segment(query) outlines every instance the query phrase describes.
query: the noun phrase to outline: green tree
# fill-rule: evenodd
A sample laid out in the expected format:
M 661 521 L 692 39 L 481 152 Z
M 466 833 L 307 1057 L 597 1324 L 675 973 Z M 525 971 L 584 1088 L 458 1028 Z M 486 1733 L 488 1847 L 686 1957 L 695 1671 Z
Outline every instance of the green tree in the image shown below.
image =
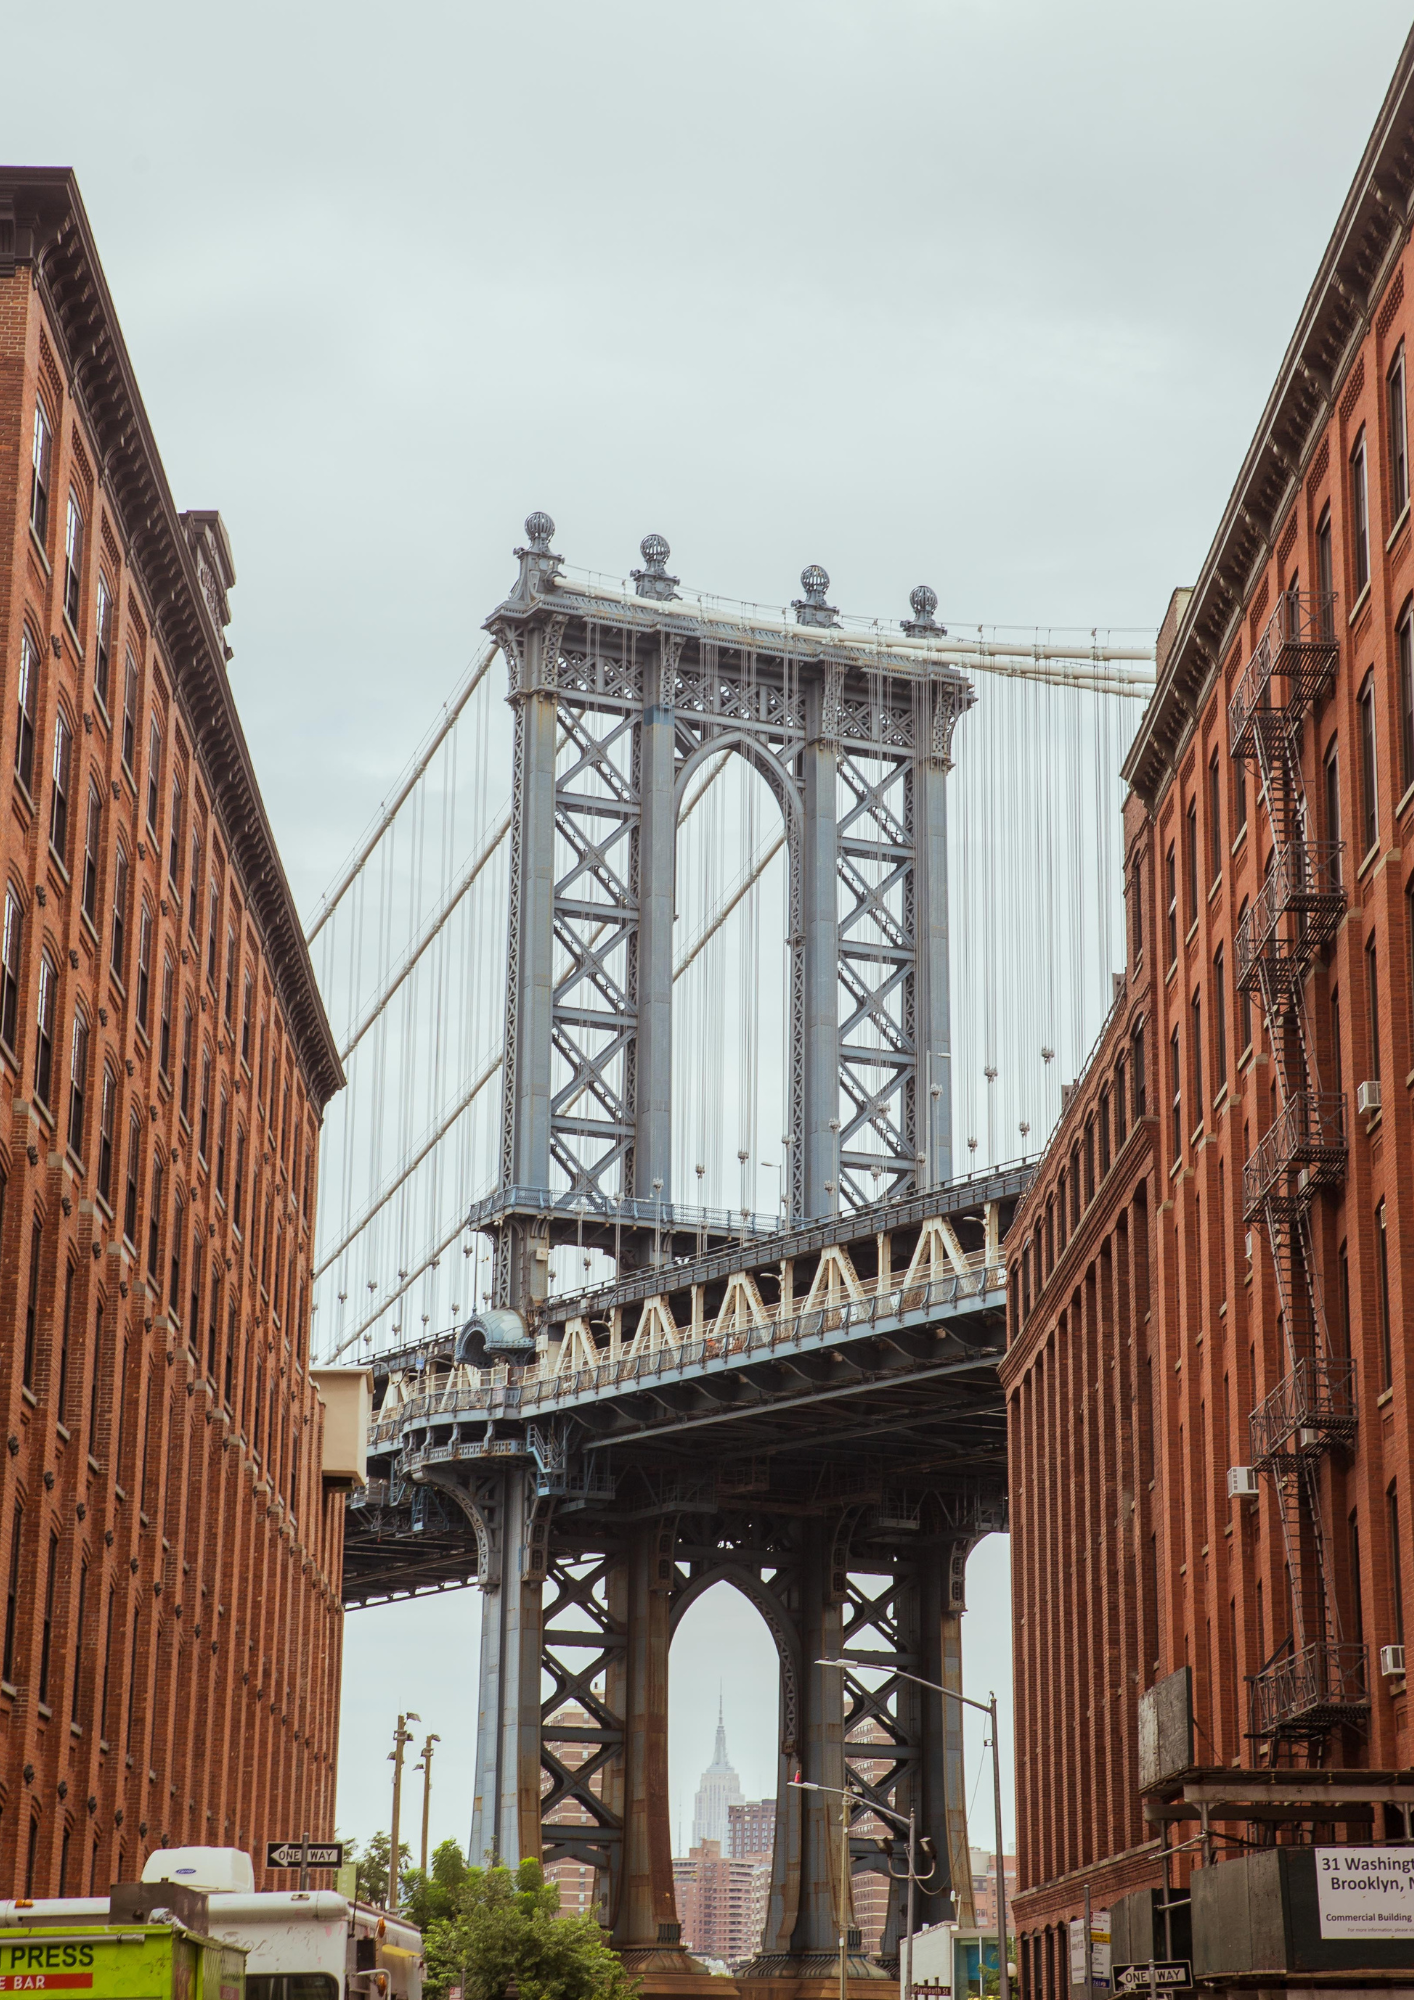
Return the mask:
M 459 1894 L 466 1884 L 470 1872 L 463 1852 L 456 1841 L 448 1839 L 434 1850 L 430 1869 L 426 1876 L 419 1868 L 410 1868 L 400 1880 L 402 1913 L 424 1933 L 435 1923 L 446 1922 L 457 1915 Z
M 362 1853 L 358 1849 L 358 1842 L 345 1838 L 345 1860 L 355 1862 L 357 1870 L 357 1899 L 380 1908 L 386 1908 L 389 1882 L 390 1840 L 386 1832 L 381 1830 L 372 1835 Z M 403 1898 L 404 1884 L 412 1853 L 406 1842 L 399 1842 L 400 1902 Z
M 455 1915 L 431 1923 L 424 1935 L 425 1991 L 430 2000 L 445 2000 L 451 1986 L 461 1986 L 464 2000 L 502 2000 L 508 1981 L 514 1976 L 522 2000 L 631 2000 L 635 1990 L 592 1917 L 559 1918 L 559 1888 L 545 1882 L 540 1863 L 526 1859 L 515 1871 L 502 1867 L 467 1869 L 456 1895 Z

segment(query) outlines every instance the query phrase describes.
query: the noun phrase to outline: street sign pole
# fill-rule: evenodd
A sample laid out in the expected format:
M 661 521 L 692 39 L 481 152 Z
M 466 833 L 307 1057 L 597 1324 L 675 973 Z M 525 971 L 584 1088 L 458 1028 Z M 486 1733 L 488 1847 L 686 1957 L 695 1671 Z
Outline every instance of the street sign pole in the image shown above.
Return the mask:
M 301 1891 L 307 1891 L 309 1887 L 309 1837 L 307 1829 L 302 1836 L 300 1866 L 300 1877 L 299 1886 Z

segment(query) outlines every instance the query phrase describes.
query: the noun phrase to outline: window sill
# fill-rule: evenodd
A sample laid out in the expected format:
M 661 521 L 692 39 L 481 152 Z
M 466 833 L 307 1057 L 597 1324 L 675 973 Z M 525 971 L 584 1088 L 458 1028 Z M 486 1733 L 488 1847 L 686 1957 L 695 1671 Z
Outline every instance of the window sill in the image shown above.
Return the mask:
M 33 1108 L 47 1126 L 52 1134 L 56 1131 L 57 1126 L 55 1114 L 43 1100 L 36 1094 L 32 1100 Z
M 1400 799 L 1395 809 L 1396 818 L 1401 817 L 1414 801 L 1414 782 L 1411 782 Z
M 1385 542 L 1385 550 L 1387 554 L 1391 551 L 1394 544 L 1408 523 L 1410 516 L 1410 503 L 1407 499 Z
M 1366 609 L 1370 598 L 1371 582 L 1367 579 L 1356 599 L 1348 616 L 1348 628 L 1353 628 Z
M 1207 893 L 1207 903 L 1210 908 L 1221 890 L 1222 886 L 1222 876 L 1220 872 L 1213 880 Z
M 81 922 L 89 935 L 92 946 L 96 951 L 100 946 L 100 941 L 95 922 L 87 910 L 81 908 L 80 913 Z
M 77 655 L 79 666 L 84 664 L 85 656 L 83 643 L 70 617 L 66 606 L 63 612 L 63 624 Z
M 1215 1094 L 1213 1106 L 1215 1114 L 1226 1107 L 1228 1100 L 1228 1089 L 1225 1081 Z
M 1184 942 L 1186 947 L 1191 945 L 1197 934 L 1199 922 L 1199 918 L 1195 915 L 1185 934 Z
M 29 525 L 29 537 L 32 550 L 36 553 L 43 567 L 44 572 L 47 579 L 52 579 L 52 567 L 43 544 L 37 534 L 31 521 Z
M 1169 965 L 1165 975 L 1165 985 L 1172 983 L 1175 978 L 1178 968 L 1178 962 L 1176 957 Z
M 36 1394 L 28 1384 L 21 1384 L 21 1398 L 33 1408 L 38 1409 L 38 1399 Z
M 66 889 L 71 886 L 71 877 L 67 866 L 62 856 L 51 840 L 49 844 L 48 855 L 50 863 L 58 870 Z
M 1248 831 L 1248 824 L 1245 820 L 1240 827 L 1231 845 L 1230 852 L 1234 857 L 1242 845 L 1246 842 Z
M 41 1699 L 36 1704 L 36 1710 L 39 1717 L 46 1722 L 52 1720 L 52 1707 Z
M 1204 1123 L 1200 1121 L 1190 1134 L 1189 1143 L 1190 1148 L 1197 1146 L 1204 1139 L 1205 1129 Z
M 1391 1403 L 1394 1394 L 1393 1387 L 1391 1386 L 1381 1391 L 1376 1400 L 1377 1406 L 1382 1408 Z
M 35 815 L 34 801 L 29 788 L 19 773 L 14 771 L 14 784 L 22 802 L 31 818 Z
M 112 724 L 106 701 L 95 680 L 93 691 L 93 698 L 98 716 L 104 725 L 106 733 L 111 734 Z
M 1380 848 L 1378 838 L 1369 848 L 1356 871 L 1356 881 L 1360 880 L 1372 866 L 1379 856 Z

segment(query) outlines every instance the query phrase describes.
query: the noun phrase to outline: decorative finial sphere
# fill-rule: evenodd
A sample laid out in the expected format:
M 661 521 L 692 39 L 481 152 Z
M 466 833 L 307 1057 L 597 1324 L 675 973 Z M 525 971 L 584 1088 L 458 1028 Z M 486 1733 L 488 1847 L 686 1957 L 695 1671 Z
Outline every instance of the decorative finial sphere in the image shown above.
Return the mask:
M 909 600 L 917 620 L 929 620 L 936 611 L 938 603 L 937 593 L 926 584 L 919 584 L 911 591 Z
M 531 545 L 537 552 L 547 550 L 555 532 L 555 523 L 547 513 L 537 510 L 527 517 L 525 523 L 525 531 Z
M 671 554 L 670 545 L 663 535 L 649 532 L 640 542 L 640 552 L 645 562 L 651 565 L 658 564 L 665 564 Z
M 808 597 L 817 593 L 822 597 L 829 591 L 830 581 L 828 573 L 819 564 L 809 564 L 801 573 L 801 585 Z

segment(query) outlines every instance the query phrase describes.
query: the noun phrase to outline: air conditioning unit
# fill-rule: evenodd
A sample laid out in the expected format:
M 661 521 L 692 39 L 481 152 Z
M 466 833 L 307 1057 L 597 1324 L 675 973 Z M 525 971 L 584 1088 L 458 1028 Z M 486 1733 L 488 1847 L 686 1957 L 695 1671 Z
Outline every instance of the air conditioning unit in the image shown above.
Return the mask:
M 1295 1436 L 1298 1449 L 1303 1450 L 1311 1450 L 1319 1448 L 1321 1441 L 1320 1434 L 1315 1428 L 1303 1426 L 1297 1429 Z
M 1401 1643 L 1382 1646 L 1379 1651 L 1379 1669 L 1382 1676 L 1394 1678 L 1403 1678 L 1405 1674 L 1405 1648 Z
M 1253 1256 L 1253 1239 L 1251 1230 L 1250 1229 L 1245 1232 L 1245 1253 L 1246 1259 L 1250 1262 Z
M 1381 1084 L 1379 1080 L 1367 1080 L 1358 1086 L 1356 1097 L 1357 1112 L 1364 1117 L 1380 1112 L 1382 1107 Z
M 1227 1476 L 1228 1499 L 1241 1498 L 1256 1498 L 1259 1493 L 1259 1475 L 1254 1467 L 1241 1465 L 1230 1467 Z

